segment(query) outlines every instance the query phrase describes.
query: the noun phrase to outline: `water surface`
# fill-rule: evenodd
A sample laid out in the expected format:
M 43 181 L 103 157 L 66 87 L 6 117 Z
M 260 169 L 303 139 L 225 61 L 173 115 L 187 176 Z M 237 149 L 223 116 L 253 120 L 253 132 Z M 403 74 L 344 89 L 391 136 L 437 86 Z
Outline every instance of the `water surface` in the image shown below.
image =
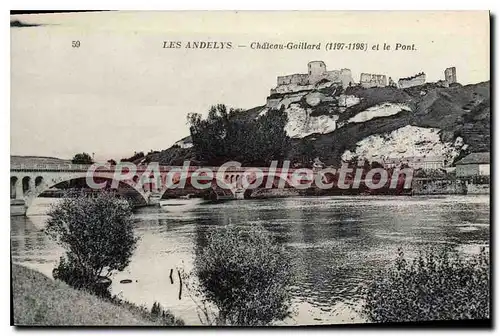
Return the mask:
M 134 215 L 137 233 L 141 238 L 129 267 L 115 276 L 112 291 L 133 302 L 150 306 L 156 300 L 190 324 L 199 324 L 195 304 L 184 291 L 180 300 L 177 272 L 173 272 L 174 284 L 169 280 L 170 272 L 179 268 L 188 272 L 192 269 L 196 249 L 205 245 L 205 233 L 208 228 L 227 224 L 246 226 L 260 224 L 291 252 L 297 284 L 292 288 L 295 316 L 284 323 L 289 324 L 306 324 L 359 322 L 364 320 L 356 311 L 363 299 L 358 289 L 373 279 L 375 273 L 388 266 L 396 256 L 397 247 L 402 247 L 407 255 L 414 256 L 418 250 L 432 248 L 453 248 L 465 253 L 477 253 L 481 246 L 488 246 L 490 231 L 488 195 L 453 196 L 392 197 L 305 197 L 259 200 L 241 200 L 189 208 L 179 207 L 172 211 L 156 208 L 142 208 Z M 30 208 L 28 217 L 11 217 L 11 237 L 12 259 L 49 275 L 63 251 L 41 231 L 47 218 L 45 214 L 50 203 L 58 201 L 40 197 Z M 122 279 L 132 279 L 133 283 L 119 284 Z

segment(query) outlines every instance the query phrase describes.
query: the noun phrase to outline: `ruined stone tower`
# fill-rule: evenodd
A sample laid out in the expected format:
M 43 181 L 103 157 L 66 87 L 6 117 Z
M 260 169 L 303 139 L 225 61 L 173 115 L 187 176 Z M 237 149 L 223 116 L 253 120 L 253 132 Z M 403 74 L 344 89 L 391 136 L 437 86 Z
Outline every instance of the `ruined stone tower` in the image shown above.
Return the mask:
M 456 73 L 456 68 L 454 67 L 449 67 L 451 68 L 446 68 L 444 72 L 445 76 L 445 80 L 448 84 L 455 83 L 457 82 Z
M 308 68 L 309 82 L 311 83 L 315 83 L 325 77 L 327 72 L 326 68 L 326 64 L 322 61 L 313 61 L 308 63 Z

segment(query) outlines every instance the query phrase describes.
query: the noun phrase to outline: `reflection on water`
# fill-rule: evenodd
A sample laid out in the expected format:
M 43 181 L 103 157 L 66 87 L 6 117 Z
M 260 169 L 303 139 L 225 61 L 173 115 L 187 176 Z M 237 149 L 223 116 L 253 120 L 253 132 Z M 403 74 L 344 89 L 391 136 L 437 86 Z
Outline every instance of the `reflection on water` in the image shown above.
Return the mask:
M 263 225 L 291 252 L 297 283 L 292 289 L 296 316 L 287 324 L 359 322 L 363 320 L 356 312 L 361 300 L 358 288 L 372 279 L 374 274 L 395 258 L 397 247 L 403 247 L 406 254 L 412 256 L 420 249 L 429 247 L 456 248 L 467 253 L 474 253 L 489 243 L 489 196 L 438 196 L 434 197 L 340 197 L 296 198 L 236 201 L 168 212 L 158 208 L 142 208 L 135 215 L 137 233 L 141 238 L 129 268 L 115 276 L 112 291 L 131 301 L 150 307 L 155 300 L 181 317 L 189 324 L 199 324 L 194 303 L 184 294 L 180 301 L 178 297 L 179 284 L 175 271 L 173 285 L 169 278 L 171 270 L 180 267 L 187 271 L 191 270 L 196 249 L 204 246 L 206 229 L 214 226 L 230 224 L 241 226 Z M 49 275 L 62 252 L 41 230 L 46 219 L 44 214 L 51 199 L 38 199 L 31 209 L 29 217 L 12 217 L 11 222 L 12 261 L 25 264 Z M 131 284 L 119 284 L 122 279 L 133 279 Z

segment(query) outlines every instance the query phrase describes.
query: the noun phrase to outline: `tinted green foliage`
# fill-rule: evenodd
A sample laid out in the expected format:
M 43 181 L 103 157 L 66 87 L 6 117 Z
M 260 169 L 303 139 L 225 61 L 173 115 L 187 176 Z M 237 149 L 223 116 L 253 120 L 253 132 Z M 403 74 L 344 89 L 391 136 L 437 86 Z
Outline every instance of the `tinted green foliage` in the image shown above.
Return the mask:
M 281 320 L 290 315 L 290 300 L 289 287 L 292 283 L 292 279 L 289 256 L 281 245 L 275 244 L 263 227 L 255 227 L 246 232 L 231 226 L 227 226 L 210 231 L 207 245 L 197 257 L 195 263 L 196 269 L 201 285 L 201 291 L 207 301 L 215 305 L 218 310 L 217 324 L 226 325 L 238 325 L 242 326 L 267 325 L 277 320 Z
M 367 290 L 366 303 L 363 308 L 364 313 L 372 322 L 391 322 L 472 319 L 489 319 L 489 256 L 483 249 L 479 255 L 467 259 L 455 252 L 435 252 L 421 253 L 418 258 L 412 261 L 406 259 L 401 249 L 394 266 L 379 276 Z
M 102 294 L 103 277 L 108 276 L 114 271 L 122 271 L 128 264 L 136 245 L 137 239 L 134 235 L 131 206 L 124 199 L 116 199 L 114 194 L 102 192 L 96 195 L 87 196 L 83 194 L 74 195 L 63 199 L 52 207 L 48 214 L 49 218 L 45 230 L 54 240 L 66 250 L 66 254 L 54 271 L 54 275 L 76 288 L 86 288 L 98 294 Z
M 251 120 L 242 120 L 234 117 L 241 111 L 232 108 L 228 110 L 225 105 L 219 104 L 210 108 L 207 119 L 202 119 L 201 114 L 190 114 L 188 118 L 192 138 L 195 149 L 197 159 L 209 165 L 219 165 L 230 160 L 234 160 L 246 165 L 267 165 L 273 160 L 284 160 L 290 146 L 290 140 L 285 131 L 285 126 L 287 122 L 287 113 L 283 110 L 272 110 L 263 115 Z

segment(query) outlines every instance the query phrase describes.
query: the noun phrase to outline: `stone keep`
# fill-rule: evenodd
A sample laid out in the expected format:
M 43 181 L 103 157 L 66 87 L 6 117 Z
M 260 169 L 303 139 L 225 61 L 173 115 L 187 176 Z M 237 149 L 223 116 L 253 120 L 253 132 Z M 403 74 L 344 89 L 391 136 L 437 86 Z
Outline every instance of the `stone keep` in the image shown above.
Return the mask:
M 446 68 L 444 72 L 445 76 L 445 81 L 449 83 L 447 84 L 455 83 L 457 82 L 456 73 L 456 68 L 454 67 L 448 67 L 450 68 Z
M 308 63 L 308 73 L 304 74 L 295 74 L 277 77 L 277 87 L 271 90 L 271 94 L 280 93 L 289 93 L 304 90 L 311 90 L 319 82 L 323 80 L 341 84 L 345 88 L 354 83 L 350 69 L 344 69 L 328 71 L 326 65 L 323 61 L 312 61 Z

